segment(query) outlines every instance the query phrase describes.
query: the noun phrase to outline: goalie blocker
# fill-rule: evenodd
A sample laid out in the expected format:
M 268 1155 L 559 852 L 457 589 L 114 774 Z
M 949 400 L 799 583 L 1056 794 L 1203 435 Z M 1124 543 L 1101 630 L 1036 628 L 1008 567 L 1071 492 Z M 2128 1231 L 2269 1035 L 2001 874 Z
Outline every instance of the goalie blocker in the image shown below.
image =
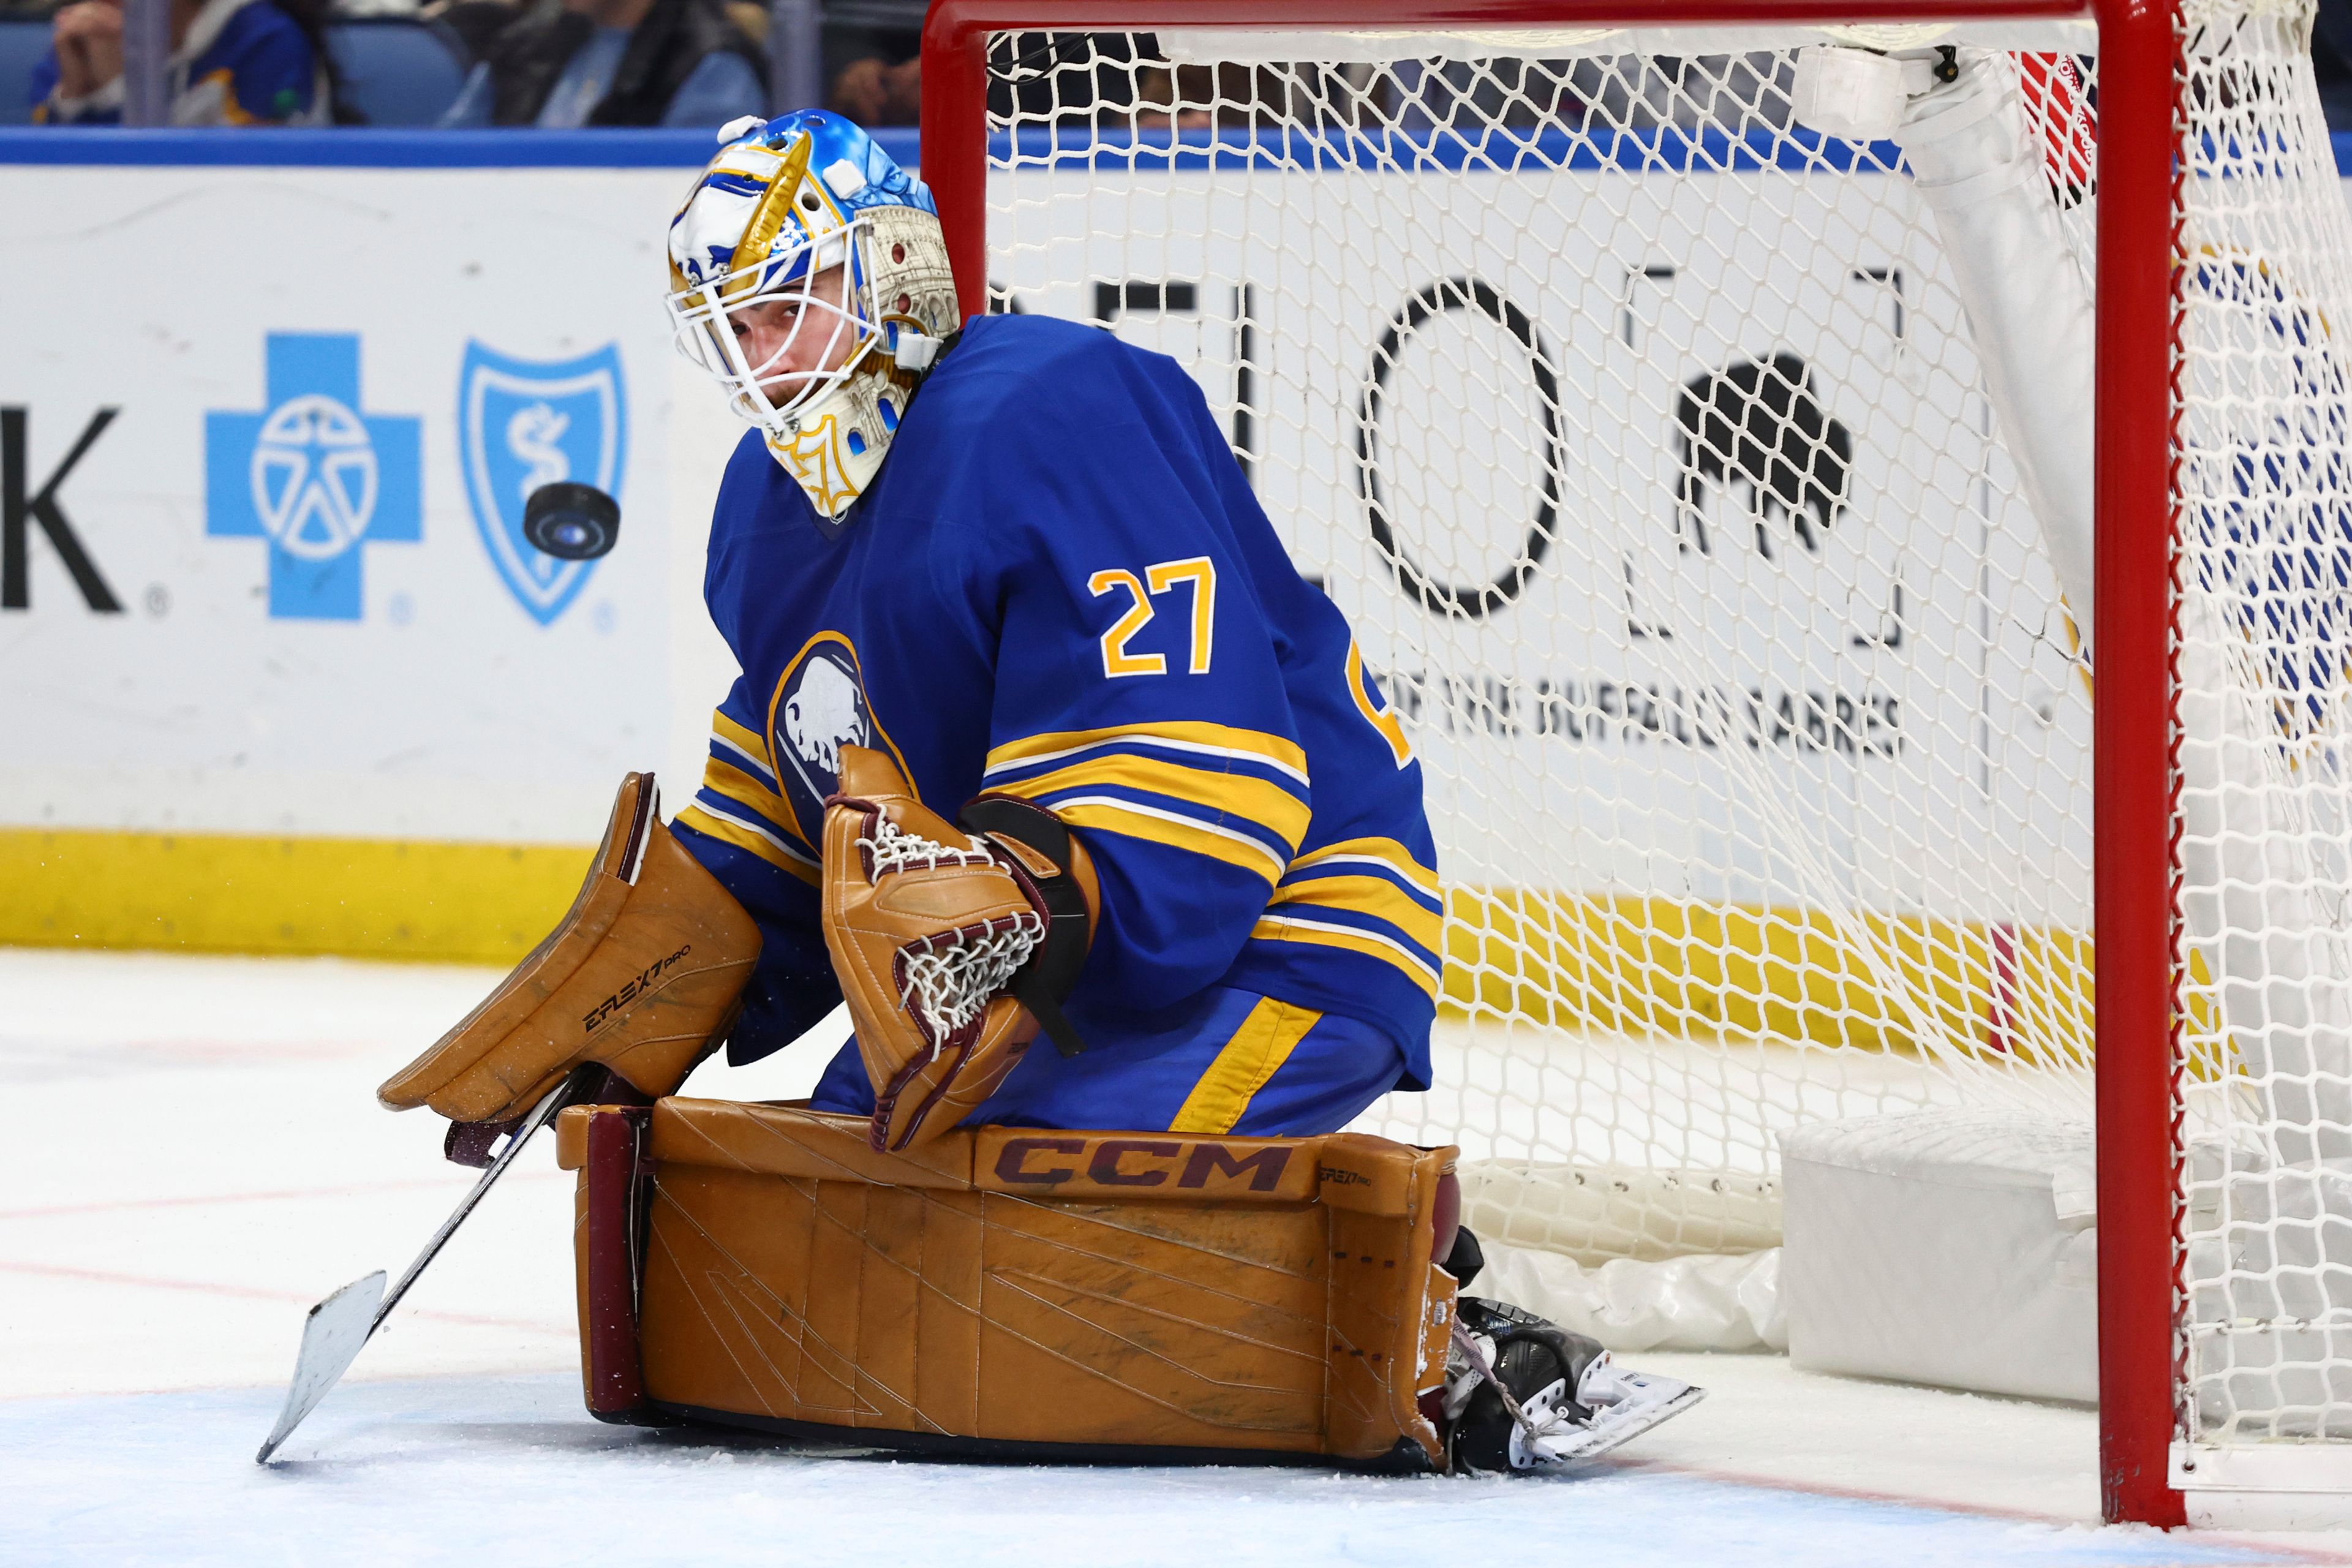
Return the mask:
M 420 1057 L 378 1089 L 379 1103 L 397 1111 L 425 1104 L 453 1121 L 449 1155 L 463 1163 L 486 1164 L 490 1142 L 583 1063 L 605 1066 L 618 1081 L 608 1098 L 666 1095 L 725 1039 L 761 950 L 761 936 L 749 914 L 676 839 L 659 816 L 659 795 L 652 773 L 627 773 L 582 889 L 562 919 L 490 995 Z

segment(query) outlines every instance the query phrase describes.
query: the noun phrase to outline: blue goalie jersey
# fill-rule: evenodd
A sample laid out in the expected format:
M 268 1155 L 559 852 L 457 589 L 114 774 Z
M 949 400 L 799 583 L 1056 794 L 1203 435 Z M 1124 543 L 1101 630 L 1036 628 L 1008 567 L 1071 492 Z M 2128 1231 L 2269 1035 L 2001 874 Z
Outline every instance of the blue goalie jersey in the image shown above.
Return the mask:
M 1087 327 L 1035 316 L 978 318 L 913 399 L 876 482 L 839 526 L 825 524 L 751 432 L 730 461 L 714 515 L 705 596 L 743 672 L 717 714 L 704 786 L 677 823 L 682 839 L 759 920 L 768 944 L 729 1053 L 740 1064 L 785 1045 L 840 1001 L 819 928 L 821 813 L 847 744 L 886 750 L 941 816 L 985 788 L 1046 805 L 1081 836 L 1100 874 L 1104 906 L 1094 945 L 1066 1013 L 1089 1039 L 1223 986 L 1372 1026 L 1398 1045 L 1404 1088 L 1426 1088 L 1443 909 L 1419 767 L 1337 607 L 1293 568 L 1194 383 L 1176 363 Z

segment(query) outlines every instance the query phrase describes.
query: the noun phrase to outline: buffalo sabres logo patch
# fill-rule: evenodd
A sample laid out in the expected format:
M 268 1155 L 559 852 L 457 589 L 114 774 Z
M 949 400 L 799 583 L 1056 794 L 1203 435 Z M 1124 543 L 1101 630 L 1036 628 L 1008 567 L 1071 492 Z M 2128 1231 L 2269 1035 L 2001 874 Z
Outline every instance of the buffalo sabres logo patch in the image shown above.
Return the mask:
M 840 633 L 824 632 L 812 638 L 795 657 L 776 685 L 769 713 L 769 738 L 779 785 L 813 843 L 820 826 L 824 803 L 838 787 L 842 748 L 852 745 L 887 751 L 905 771 L 904 760 L 873 718 L 855 647 Z

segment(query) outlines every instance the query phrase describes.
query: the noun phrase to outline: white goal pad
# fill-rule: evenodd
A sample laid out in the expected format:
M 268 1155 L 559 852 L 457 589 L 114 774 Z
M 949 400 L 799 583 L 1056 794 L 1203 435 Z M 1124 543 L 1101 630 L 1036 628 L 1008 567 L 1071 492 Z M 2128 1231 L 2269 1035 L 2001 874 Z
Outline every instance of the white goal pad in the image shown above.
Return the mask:
M 1692 1255 L 1653 1262 L 1621 1258 L 1589 1267 L 1557 1253 L 1482 1239 L 1486 1264 L 1467 1292 L 1517 1304 L 1620 1352 L 1787 1351 L 1789 1342 L 1780 1279 L 1781 1251 L 1778 1247 L 1743 1255 Z
M 2033 1398 L 2095 1402 L 2098 1396 L 2094 1142 L 2091 1125 L 2017 1110 L 1940 1110 L 1812 1124 L 1780 1137 L 1784 1237 L 1781 1268 L 1791 1364 L 1802 1370 L 1877 1377 Z

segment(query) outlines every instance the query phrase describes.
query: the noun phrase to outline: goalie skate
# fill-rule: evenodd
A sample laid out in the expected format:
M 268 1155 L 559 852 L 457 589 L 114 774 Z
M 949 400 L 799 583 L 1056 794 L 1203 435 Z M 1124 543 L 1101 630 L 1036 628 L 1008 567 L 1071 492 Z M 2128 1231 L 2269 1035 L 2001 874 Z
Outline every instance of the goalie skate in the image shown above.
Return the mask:
M 1590 1462 L 1696 1404 L 1706 1391 L 1685 1382 L 1619 1368 L 1598 1342 L 1504 1303 L 1463 1297 L 1454 1330 L 1444 1406 L 1449 1468 L 1458 1472 L 1565 1470 Z

